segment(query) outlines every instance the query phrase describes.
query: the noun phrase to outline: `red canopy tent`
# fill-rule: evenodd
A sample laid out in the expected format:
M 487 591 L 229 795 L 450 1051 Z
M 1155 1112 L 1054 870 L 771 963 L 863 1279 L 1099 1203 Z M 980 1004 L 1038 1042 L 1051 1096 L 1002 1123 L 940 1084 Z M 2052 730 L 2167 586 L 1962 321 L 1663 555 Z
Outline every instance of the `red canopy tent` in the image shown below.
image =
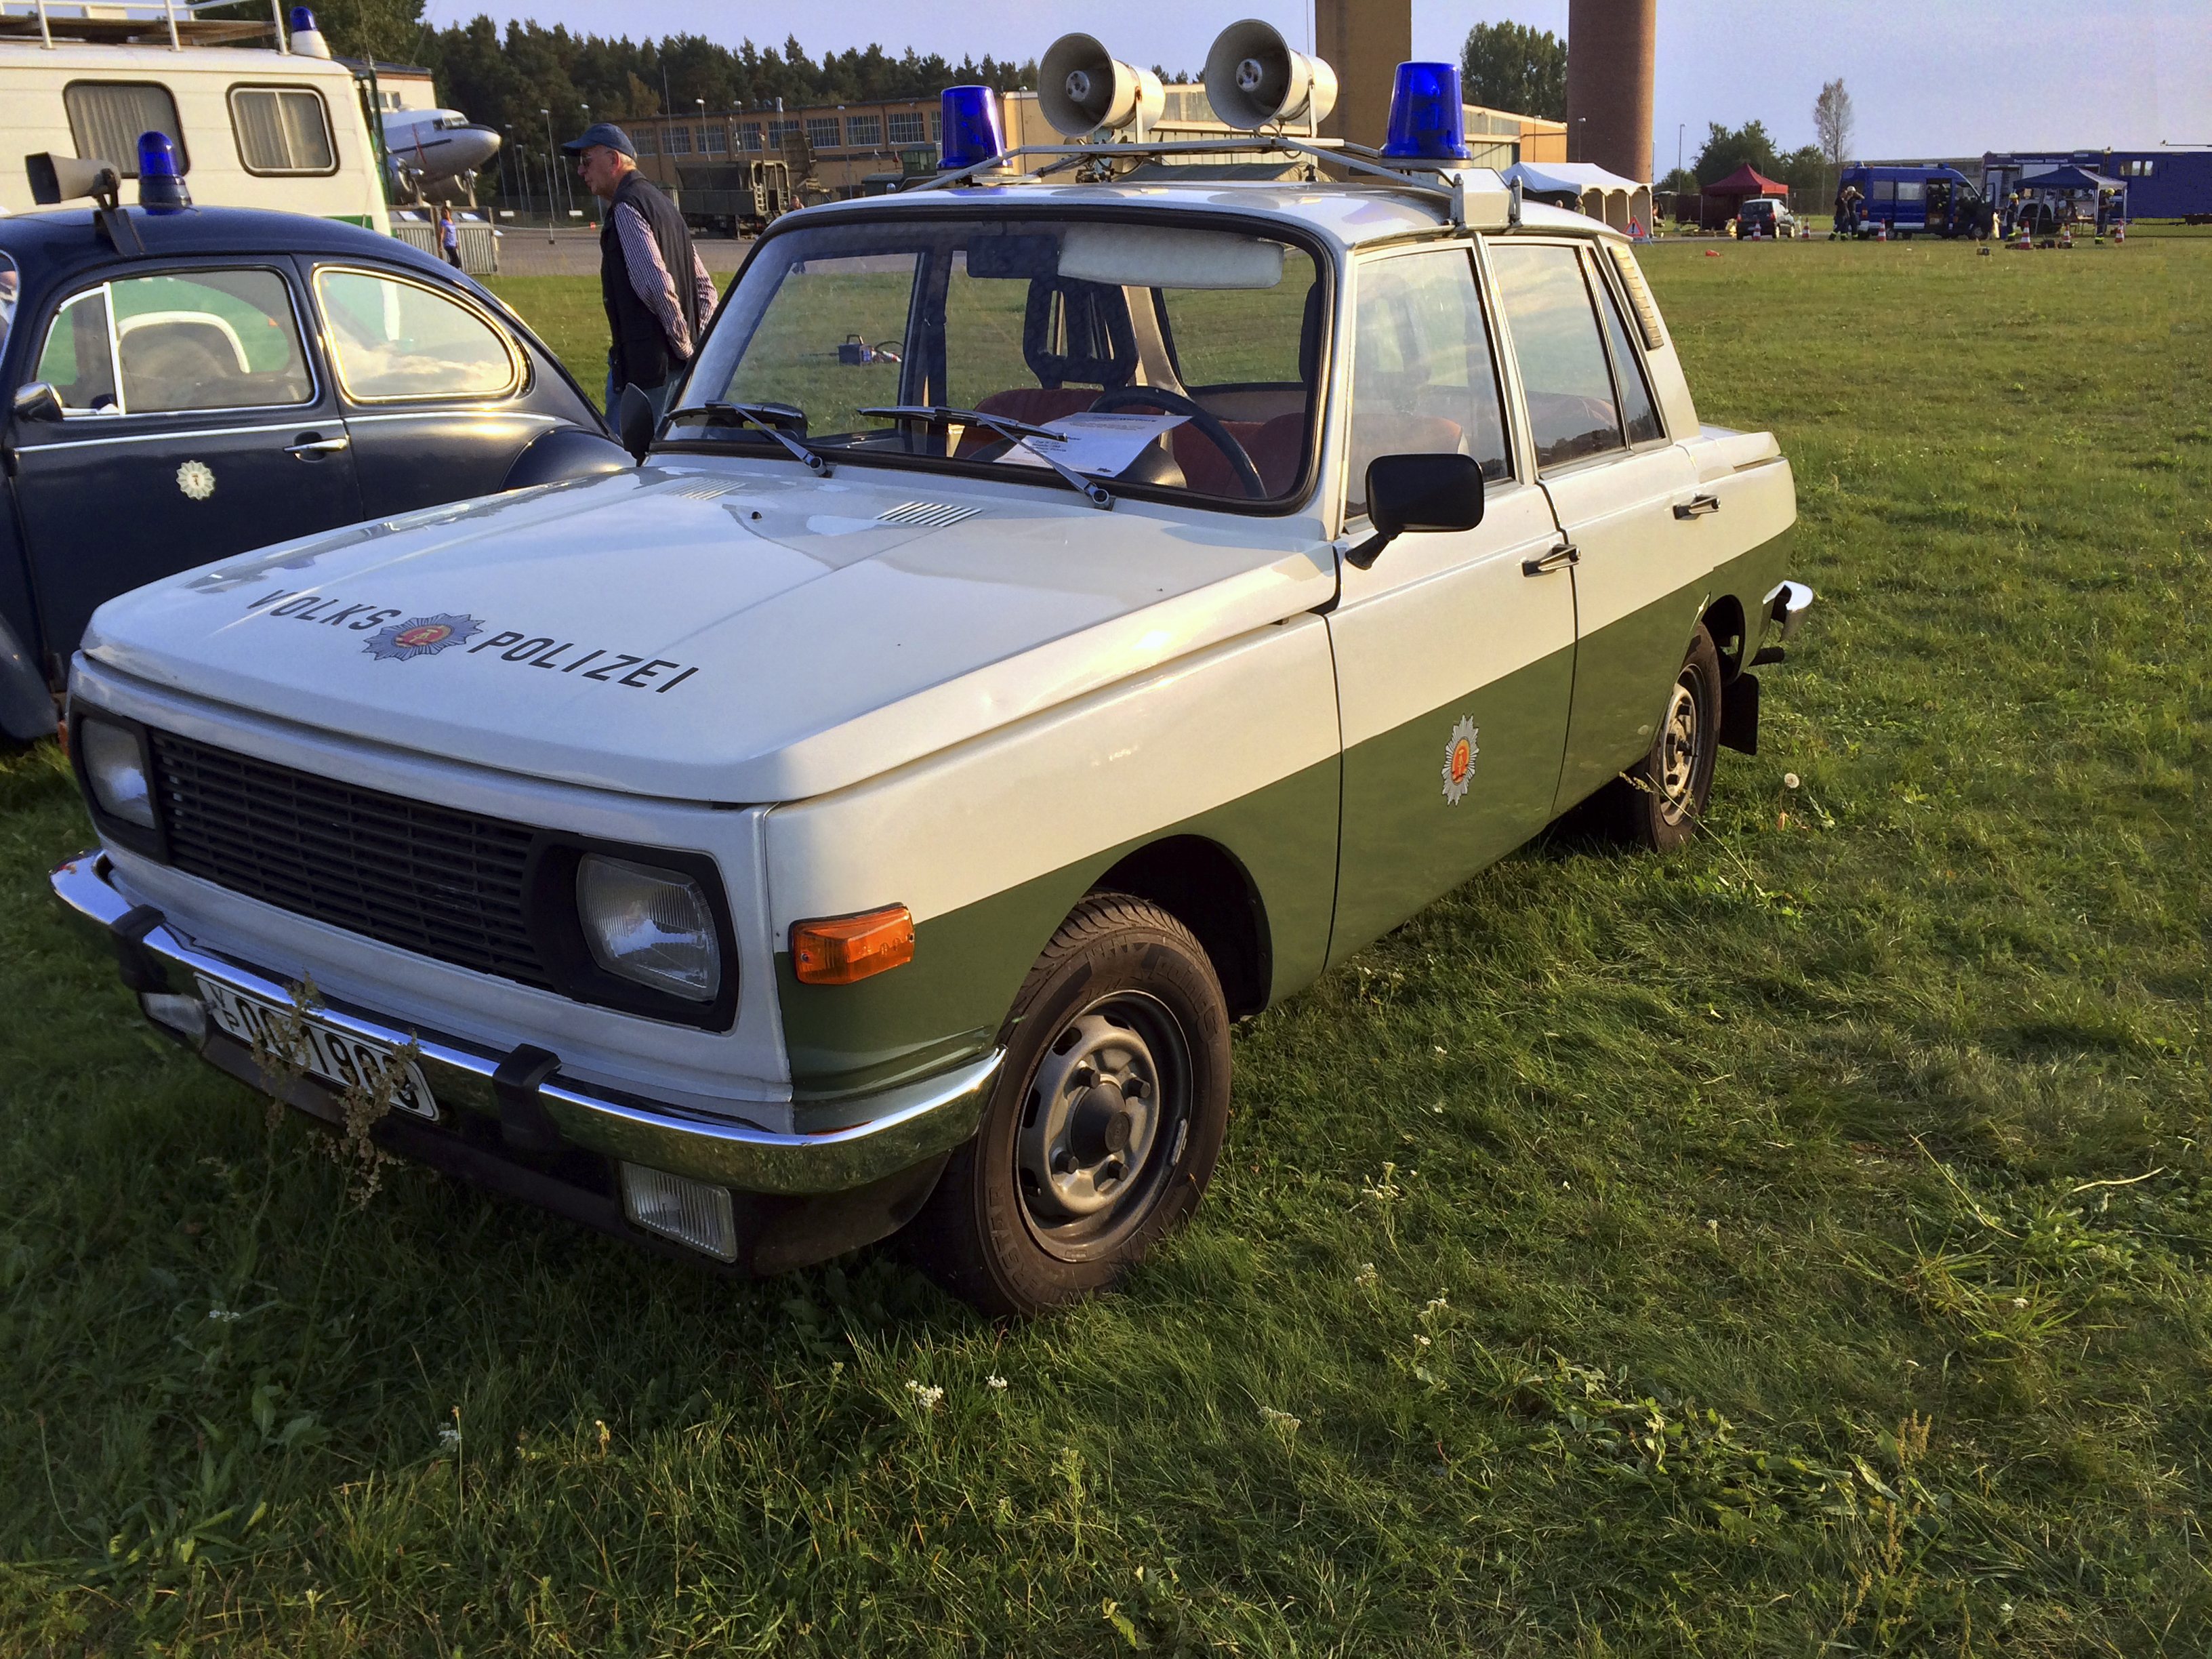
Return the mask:
M 1790 190 L 1786 185 L 1762 175 L 1747 163 L 1731 174 L 1703 188 L 1700 201 L 1700 224 L 1707 229 L 1718 228 L 1737 216 L 1745 199 L 1755 197 L 1781 198 L 1786 203 Z

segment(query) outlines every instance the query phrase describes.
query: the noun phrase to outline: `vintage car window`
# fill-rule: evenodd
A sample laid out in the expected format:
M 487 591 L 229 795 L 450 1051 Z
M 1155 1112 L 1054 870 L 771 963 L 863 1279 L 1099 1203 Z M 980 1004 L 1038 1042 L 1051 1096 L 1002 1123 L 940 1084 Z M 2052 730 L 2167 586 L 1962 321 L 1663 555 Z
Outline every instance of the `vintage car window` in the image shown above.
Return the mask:
M 293 404 L 313 400 L 314 396 L 287 284 L 279 274 L 261 269 L 153 275 L 116 281 L 107 286 L 115 343 L 121 370 L 121 411 L 131 414 Z
M 68 414 L 119 414 L 113 369 L 112 335 L 110 329 L 106 289 L 104 284 L 70 297 L 57 314 L 49 330 L 32 378 L 54 385 Z
M 1521 375 L 1540 472 L 1626 447 L 1607 360 L 1578 252 L 1571 246 L 1501 241 L 1492 246 L 1492 262 Z
M 780 404 L 779 422 L 813 446 L 888 465 L 921 460 L 1034 473 L 1042 464 L 1026 446 L 956 411 L 972 410 L 1066 434 L 1052 453 L 1106 482 L 1233 501 L 1282 501 L 1309 477 L 1311 418 L 1328 313 L 1310 249 L 1255 231 L 1085 219 L 1023 219 L 930 215 L 806 226 L 771 237 L 732 293 L 687 384 L 664 441 L 775 451 L 769 434 L 705 408 L 708 404 Z M 862 412 L 894 407 L 955 412 L 896 417 Z
M 138 177 L 137 138 L 146 131 L 161 131 L 170 139 L 179 174 L 190 173 L 190 160 L 173 95 L 167 87 L 158 83 L 76 81 L 64 87 L 64 100 L 78 156 L 110 161 L 125 179 Z
M 4 252 L 0 252 L 0 351 L 3 351 L 12 326 L 21 293 L 20 273 L 12 258 Z
M 326 267 L 317 270 L 314 280 L 340 381 L 356 402 L 504 396 L 519 386 L 522 370 L 504 334 L 482 314 L 415 283 L 360 270 Z
M 1363 512 L 1366 467 L 1378 455 L 1409 453 L 1460 453 L 1478 459 L 1486 481 L 1510 477 L 1498 375 L 1468 250 L 1455 246 L 1373 261 L 1359 267 L 1356 293 L 1350 455 L 1346 477 L 1347 512 Z
M 337 164 L 329 120 L 320 94 L 308 88 L 234 87 L 229 93 L 230 113 L 241 163 L 248 173 L 258 175 L 312 175 L 335 173 Z
M 1591 270 L 1592 280 L 1601 296 L 1600 308 L 1605 322 L 1607 337 L 1614 368 L 1620 403 L 1628 443 L 1636 446 L 1662 440 L 1665 434 L 1641 360 L 1631 337 L 1617 298 L 1597 270 Z

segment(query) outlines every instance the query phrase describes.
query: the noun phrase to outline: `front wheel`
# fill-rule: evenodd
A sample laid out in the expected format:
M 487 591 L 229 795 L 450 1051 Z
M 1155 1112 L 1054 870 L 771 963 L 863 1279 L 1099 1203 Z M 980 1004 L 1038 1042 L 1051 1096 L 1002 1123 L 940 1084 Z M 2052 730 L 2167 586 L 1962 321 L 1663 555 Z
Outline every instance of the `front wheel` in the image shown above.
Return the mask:
M 1225 1128 L 1231 1084 L 1226 1001 L 1203 947 L 1182 924 L 1158 906 L 1128 896 L 1099 892 L 1086 897 L 1054 936 L 1018 993 L 1010 1016 L 1006 1060 L 976 1137 L 954 1153 L 935 1193 L 909 1232 L 923 1267 L 947 1288 L 988 1315 L 1031 1316 L 1109 1287 L 1195 1206 L 1212 1174 Z

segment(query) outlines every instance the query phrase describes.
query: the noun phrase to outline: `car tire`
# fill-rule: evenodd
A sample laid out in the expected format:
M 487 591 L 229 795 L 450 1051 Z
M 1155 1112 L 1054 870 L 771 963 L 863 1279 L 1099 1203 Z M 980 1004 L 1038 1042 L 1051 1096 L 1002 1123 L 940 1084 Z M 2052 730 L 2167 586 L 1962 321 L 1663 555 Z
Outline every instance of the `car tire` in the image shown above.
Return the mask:
M 1170 914 L 1142 898 L 1106 892 L 1088 895 L 1055 933 L 1022 986 L 1007 1018 L 1005 1060 L 976 1136 L 954 1153 L 928 1204 L 908 1230 L 908 1243 L 927 1273 L 988 1316 L 1031 1316 L 1111 1287 L 1161 1237 L 1188 1216 L 1211 1179 L 1226 1125 L 1230 1092 L 1229 1014 L 1217 975 L 1194 935 Z
M 1628 838 L 1654 852 L 1672 852 L 1691 839 L 1707 805 L 1717 759 L 1723 706 L 1723 687 L 1717 652 L 1707 629 L 1698 626 L 1673 686 L 1650 750 L 1613 784 L 1616 815 Z

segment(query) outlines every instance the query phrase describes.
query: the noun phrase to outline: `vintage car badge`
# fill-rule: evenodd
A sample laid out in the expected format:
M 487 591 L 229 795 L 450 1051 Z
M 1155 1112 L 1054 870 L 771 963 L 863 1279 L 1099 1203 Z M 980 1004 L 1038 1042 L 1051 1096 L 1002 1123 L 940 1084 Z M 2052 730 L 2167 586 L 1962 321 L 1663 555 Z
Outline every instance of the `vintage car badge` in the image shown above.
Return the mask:
M 471 617 L 451 614 L 420 617 L 391 625 L 369 637 L 363 649 L 378 659 L 405 660 L 423 655 L 434 654 L 482 631 L 483 623 Z
M 1443 796 L 1449 805 L 1457 805 L 1469 789 L 1474 763 L 1480 752 L 1478 744 L 1479 730 L 1470 717 L 1463 717 L 1455 724 L 1448 744 L 1445 761 L 1441 771 Z
M 179 466 L 175 476 L 178 487 L 185 496 L 195 501 L 204 501 L 212 495 L 216 487 L 216 477 L 211 469 L 201 460 L 186 460 Z

